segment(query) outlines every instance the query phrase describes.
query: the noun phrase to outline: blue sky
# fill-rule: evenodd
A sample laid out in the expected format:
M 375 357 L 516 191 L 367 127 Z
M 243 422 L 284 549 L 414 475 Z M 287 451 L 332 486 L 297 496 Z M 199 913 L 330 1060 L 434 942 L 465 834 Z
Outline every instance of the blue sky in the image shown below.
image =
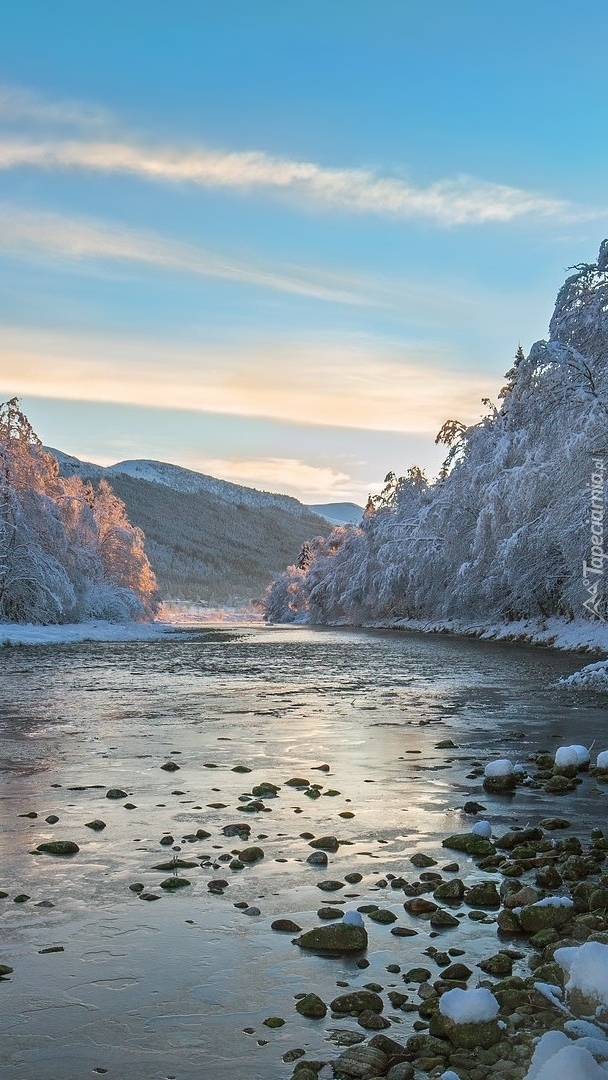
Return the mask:
M 44 442 L 102 464 L 133 457 L 153 457 L 312 501 L 365 498 L 391 468 L 400 473 L 416 462 L 434 474 L 440 459 L 433 436 L 448 416 L 474 423 L 485 395 L 495 399 L 516 348 L 545 336 L 556 291 L 573 263 L 593 260 L 608 227 L 605 49 L 608 9 L 593 2 L 448 0 L 423 5 L 405 0 L 226 3 L 28 0 L 5 8 L 0 46 L 0 395 L 18 395 Z

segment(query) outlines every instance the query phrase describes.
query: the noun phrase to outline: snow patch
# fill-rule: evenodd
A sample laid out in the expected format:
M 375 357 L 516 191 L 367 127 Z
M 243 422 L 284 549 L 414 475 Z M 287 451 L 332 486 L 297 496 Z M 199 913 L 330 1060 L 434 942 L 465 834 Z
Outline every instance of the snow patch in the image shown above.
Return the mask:
M 514 769 L 513 763 L 510 759 L 502 758 L 490 762 L 485 766 L 484 775 L 489 778 L 509 776 L 513 773 Z
M 555 951 L 554 957 L 557 963 L 569 973 L 569 980 L 566 986 L 566 992 L 575 988 L 587 996 L 597 998 L 604 1007 L 608 1007 L 608 946 L 597 942 L 587 942 L 579 947 L 562 948 Z
M 345 912 L 342 920 L 344 924 L 354 926 L 363 926 L 363 920 L 361 915 L 358 911 L 354 910 L 349 911 Z
M 119 642 L 153 640 L 176 631 L 165 623 L 147 623 L 131 622 L 119 623 L 103 621 L 91 621 L 72 624 L 42 626 L 31 624 L 0 624 L 0 646 L 54 645 L 92 641 Z
M 493 994 L 486 988 L 463 990 L 458 987 L 444 993 L 440 999 L 439 1008 L 440 1013 L 457 1024 L 480 1023 L 492 1020 L 499 1014 L 499 1003 Z
M 578 744 L 567 745 L 558 748 L 555 754 L 555 764 L 559 767 L 575 766 L 579 768 L 589 764 L 590 760 L 590 755 L 589 751 L 585 746 Z
M 490 822 L 486 820 L 478 820 L 473 826 L 471 830 L 472 834 L 480 836 L 489 839 L 492 833 L 492 827 Z

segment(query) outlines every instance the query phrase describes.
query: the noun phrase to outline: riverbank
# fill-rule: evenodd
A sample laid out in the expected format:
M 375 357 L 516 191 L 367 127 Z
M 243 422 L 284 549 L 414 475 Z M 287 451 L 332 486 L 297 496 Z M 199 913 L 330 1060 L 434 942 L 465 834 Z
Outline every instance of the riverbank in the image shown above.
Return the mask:
M 47 625 L 7 623 L 0 623 L 0 646 L 43 645 L 52 645 L 75 644 L 89 642 L 125 642 L 158 640 L 163 637 L 174 632 L 174 627 L 167 622 L 112 622 L 100 620 L 73 624 Z
M 412 630 L 418 632 L 470 637 L 485 641 L 494 641 L 546 647 L 564 651 L 597 654 L 608 653 L 608 623 L 599 620 L 593 621 L 582 619 L 567 621 L 556 617 L 540 620 L 521 620 L 505 623 L 470 623 L 459 620 L 421 620 L 400 618 L 370 622 L 367 627 L 379 629 Z

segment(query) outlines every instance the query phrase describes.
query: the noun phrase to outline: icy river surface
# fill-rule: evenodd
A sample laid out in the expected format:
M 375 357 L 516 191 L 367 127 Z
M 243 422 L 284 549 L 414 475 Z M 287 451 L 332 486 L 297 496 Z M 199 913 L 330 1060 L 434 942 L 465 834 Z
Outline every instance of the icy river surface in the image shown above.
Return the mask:
M 572 742 L 607 746 L 605 701 L 578 699 L 550 685 L 583 664 L 579 657 L 544 650 L 407 633 L 253 627 L 178 632 L 158 642 L 6 648 L 0 650 L 0 914 L 0 962 L 15 969 L 0 985 L 0 1074 L 7 1080 L 75 1080 L 107 1074 L 109 1080 L 212 1080 L 280 1080 L 293 1072 L 282 1056 L 297 1048 L 328 1062 L 357 1027 L 356 1020 L 306 1020 L 295 1011 L 295 995 L 314 991 L 327 1002 L 340 992 L 336 984 L 406 989 L 399 972 L 428 961 L 431 926 L 403 910 L 404 892 L 390 887 L 391 877 L 419 878 L 410 856 L 422 851 L 442 866 L 455 860 L 440 844 L 448 834 L 470 829 L 473 819 L 461 811 L 466 800 L 479 800 L 497 833 L 560 812 L 581 832 L 607 820 L 605 794 L 589 779 L 562 801 L 521 786 L 513 797 L 486 795 L 480 769 L 490 758 L 506 756 L 526 765 L 536 753 Z M 270 925 L 276 918 L 292 918 L 303 930 L 319 924 L 317 909 L 329 905 L 345 910 L 374 902 L 398 916 L 392 927 L 368 921 L 368 965 L 306 953 Z M 440 932 L 440 949 L 459 944 L 470 962 L 497 951 L 495 924 L 470 921 L 463 907 L 458 929 Z M 265 857 L 238 870 L 229 866 L 246 843 L 227 826 L 250 826 L 249 844 L 261 847 Z M 312 838 L 335 836 L 341 843 L 326 867 L 307 863 Z M 80 850 L 70 857 L 35 853 L 46 840 L 74 840 Z M 391 1037 L 406 1039 L 416 1014 L 392 1013 Z M 459 875 L 470 881 L 485 877 L 466 856 L 459 856 Z M 280 789 L 250 809 L 253 788 L 267 781 Z M 175 856 L 194 865 L 173 872 L 154 869 Z M 174 875 L 191 883 L 172 892 L 159 886 Z M 418 931 L 415 936 L 392 936 L 395 926 Z M 340 886 L 330 893 L 317 887 L 330 879 Z M 277 1028 L 263 1024 L 271 1016 L 286 1021 Z M 98 832 L 86 825 L 97 818 L 106 824 Z M 108 799 L 109 789 L 122 789 L 123 797 Z M 307 786 L 286 783 L 299 777 Z

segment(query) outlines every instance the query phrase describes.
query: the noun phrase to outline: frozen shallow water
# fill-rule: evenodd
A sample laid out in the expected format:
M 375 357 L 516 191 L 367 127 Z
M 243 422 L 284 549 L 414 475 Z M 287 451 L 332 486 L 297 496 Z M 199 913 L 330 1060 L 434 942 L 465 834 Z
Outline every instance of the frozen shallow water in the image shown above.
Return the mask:
M 479 800 L 496 831 L 560 812 L 582 833 L 606 818 L 606 794 L 588 776 L 576 793 L 561 800 L 519 787 L 513 799 L 483 793 L 480 765 L 503 756 L 518 761 L 573 741 L 605 749 L 605 701 L 578 699 L 547 687 L 581 665 L 579 658 L 549 651 L 412 633 L 251 627 L 188 631 L 163 640 L 10 648 L 0 651 L 0 890 L 0 961 L 15 968 L 10 979 L 0 983 L 0 1063 L 7 1080 L 75 1080 L 104 1073 L 119 1080 L 155 1080 L 222 1075 L 239 1080 L 287 1078 L 293 1068 L 281 1061 L 284 1052 L 300 1046 L 322 1060 L 337 1056 L 331 1032 L 357 1029 L 355 1021 L 305 1021 L 294 1010 L 294 994 L 313 990 L 327 1001 L 338 993 L 337 980 L 356 986 L 372 981 L 404 990 L 400 975 L 387 975 L 386 964 L 428 965 L 429 925 L 403 911 L 403 893 L 386 885 L 390 873 L 414 880 L 419 876 L 408 857 L 422 850 L 446 865 L 455 853 L 441 849 L 442 838 L 473 823 L 460 809 L 469 797 Z M 417 937 L 395 938 L 388 927 L 368 921 L 370 966 L 362 971 L 352 959 L 327 959 L 304 953 L 269 925 L 278 916 L 293 918 L 305 929 L 318 923 L 317 908 L 342 901 L 345 909 L 373 902 L 391 909 Z M 464 947 L 468 963 L 497 950 L 495 925 L 469 922 L 464 908 L 461 926 L 434 939 L 439 948 Z M 265 860 L 235 873 L 222 858 L 245 845 L 221 830 L 234 821 L 251 825 L 251 840 L 264 848 Z M 151 868 L 176 853 L 197 865 L 181 872 L 192 884 L 172 895 L 157 888 L 166 874 Z M 302 834 L 335 835 L 343 842 L 326 869 L 305 863 L 311 849 Z M 280 793 L 256 813 L 240 813 L 244 797 L 263 780 L 280 785 Z M 47 839 L 75 839 L 81 851 L 70 859 L 30 854 Z M 327 894 L 316 885 L 356 871 L 361 882 Z M 319 799 L 284 785 L 296 775 L 322 786 Z M 390 1035 L 406 1038 L 413 1014 L 397 1013 Z M 146 904 L 127 887 L 137 881 L 162 897 Z M 206 883 L 220 877 L 230 882 L 223 895 L 210 893 Z M 460 856 L 461 876 L 482 877 L 468 858 Z M 234 904 L 244 902 L 260 907 L 261 915 L 248 918 Z M 127 791 L 127 799 L 107 800 L 106 791 L 114 786 Z M 262 1020 L 275 1014 L 287 1022 L 271 1031 Z M 94 817 L 107 822 L 102 833 L 85 828 Z M 159 767 L 171 758 L 180 768 L 171 774 Z M 211 834 L 206 839 L 188 840 L 199 828 Z M 174 848 L 158 843 L 169 832 Z M 451 738 L 455 748 L 436 747 Z

